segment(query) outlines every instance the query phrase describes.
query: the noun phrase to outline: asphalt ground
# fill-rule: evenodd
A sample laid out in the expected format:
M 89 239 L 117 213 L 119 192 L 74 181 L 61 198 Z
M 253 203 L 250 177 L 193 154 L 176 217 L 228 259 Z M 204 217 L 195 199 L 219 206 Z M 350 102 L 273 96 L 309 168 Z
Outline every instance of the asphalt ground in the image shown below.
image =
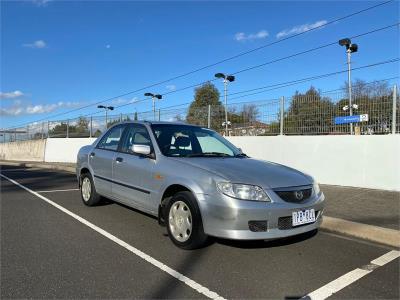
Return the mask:
M 325 194 L 327 201 L 327 205 L 325 211 L 326 215 L 351 221 L 361 223 L 383 227 L 398 230 L 400 229 L 400 192 L 369 189 L 361 188 L 326 185 L 321 185 L 321 189 Z
M 354 222 L 382 227 L 396 230 L 400 230 L 400 192 L 362 188 L 327 185 L 320 185 L 326 197 L 326 206 L 325 211 L 328 216 L 343 219 Z M 76 164 L 72 163 L 55 163 L 37 162 L 5 161 L 0 161 L 0 167 L 18 169 L 25 166 L 44 168 L 52 168 L 58 170 L 66 170 L 74 172 Z
M 375 269 L 360 279 L 353 277 L 354 282 L 346 281 L 345 286 L 340 286 L 335 280 L 357 269 L 369 269 L 373 260 L 392 251 L 391 248 L 320 231 L 316 234 L 309 234 L 283 240 L 264 242 L 241 242 L 216 239 L 205 248 L 188 252 L 176 248 L 166 235 L 166 230 L 158 225 L 156 219 L 140 212 L 109 201 L 98 207 L 86 207 L 81 201 L 74 174 L 65 172 L 4 166 L 1 173 L 33 191 L 37 191 L 53 203 L 73 213 L 117 238 L 224 298 L 265 298 L 281 299 L 293 297 L 298 298 L 325 287 L 333 282 L 337 292 L 331 298 L 373 299 L 399 299 L 399 258 L 395 259 Z M 12 298 L 205 298 L 205 295 L 165 271 L 164 267 L 159 267 L 96 231 L 35 195 L 1 177 L 1 299 Z

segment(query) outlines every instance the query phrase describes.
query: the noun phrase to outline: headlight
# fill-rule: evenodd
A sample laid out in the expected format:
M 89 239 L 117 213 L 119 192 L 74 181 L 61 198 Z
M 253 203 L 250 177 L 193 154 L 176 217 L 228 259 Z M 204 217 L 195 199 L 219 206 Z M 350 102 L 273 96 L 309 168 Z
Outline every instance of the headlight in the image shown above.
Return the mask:
M 320 188 L 317 182 L 315 180 L 313 186 L 314 192 L 317 196 L 320 192 Z
M 261 187 L 253 185 L 242 184 L 238 184 L 226 182 L 221 182 L 217 184 L 217 186 L 219 191 L 224 194 L 231 197 L 244 200 L 263 201 L 270 201 L 270 199 Z

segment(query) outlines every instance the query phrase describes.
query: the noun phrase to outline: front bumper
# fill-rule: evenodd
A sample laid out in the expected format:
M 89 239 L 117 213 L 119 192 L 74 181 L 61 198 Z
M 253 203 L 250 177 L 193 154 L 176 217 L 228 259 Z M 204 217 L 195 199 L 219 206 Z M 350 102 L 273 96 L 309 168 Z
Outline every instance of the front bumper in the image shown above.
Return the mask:
M 272 202 L 263 202 L 239 200 L 220 194 L 216 195 L 196 194 L 198 200 L 202 216 L 204 230 L 207 235 L 229 239 L 246 240 L 262 240 L 282 238 L 307 232 L 318 228 L 322 222 L 322 218 L 325 198 L 322 192 L 320 194 L 314 195 L 304 203 L 299 204 L 286 202 L 282 200 L 277 196 L 271 196 Z M 292 216 L 292 212 L 313 208 L 316 213 L 316 220 L 314 223 L 295 227 L 291 227 L 283 229 L 279 224 L 279 218 L 287 218 Z M 267 221 L 267 230 L 255 232 L 250 230 L 249 225 L 249 221 Z

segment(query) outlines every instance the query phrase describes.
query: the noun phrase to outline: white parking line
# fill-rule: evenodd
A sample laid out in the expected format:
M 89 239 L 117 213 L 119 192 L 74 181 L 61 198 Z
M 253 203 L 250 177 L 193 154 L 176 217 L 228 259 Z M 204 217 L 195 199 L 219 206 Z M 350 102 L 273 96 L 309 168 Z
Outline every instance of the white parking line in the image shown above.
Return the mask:
M 35 191 L 38 193 L 45 193 L 60 192 L 76 191 L 80 190 L 76 188 L 74 189 L 63 189 L 55 190 L 51 190 Z
M 325 299 L 329 297 L 363 277 L 368 274 L 372 272 L 376 269 L 386 264 L 399 257 L 400 257 L 400 251 L 393 250 L 373 260 L 369 264 L 351 271 L 338 278 L 331 282 L 305 296 L 302 298 L 316 299 L 320 300 Z
M 14 169 L 1 169 L 2 172 L 9 172 L 18 171 L 16 172 L 23 171 L 31 171 L 37 169 L 35 168 L 18 168 Z
M 207 297 L 213 299 L 223 300 L 224 298 L 212 291 L 191 279 L 178 272 L 152 257 L 127 243 L 108 232 L 104 230 L 83 218 L 70 211 L 36 192 L 28 188 L 14 180 L 0 173 L 0 176 L 6 179 L 12 183 L 16 185 L 41 199 L 45 201 L 56 208 L 72 217 L 80 222 L 85 225 L 121 246 L 154 266 L 167 273 L 186 284 L 188 286 Z

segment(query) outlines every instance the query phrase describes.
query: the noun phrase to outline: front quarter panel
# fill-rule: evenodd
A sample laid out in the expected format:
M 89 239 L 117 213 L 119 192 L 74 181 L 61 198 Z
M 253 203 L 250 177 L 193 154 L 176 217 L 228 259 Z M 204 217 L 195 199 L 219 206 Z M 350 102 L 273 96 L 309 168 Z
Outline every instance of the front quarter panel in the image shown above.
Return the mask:
M 154 195 L 156 203 L 160 203 L 163 195 L 169 186 L 178 184 L 185 187 L 195 195 L 198 194 L 213 194 L 216 190 L 216 181 L 219 180 L 218 176 L 200 168 L 197 168 L 180 162 L 174 159 L 170 159 L 167 157 L 161 157 L 157 162 L 154 175 L 155 179 L 158 176 L 163 179 L 157 181 L 154 187 L 155 195 Z

